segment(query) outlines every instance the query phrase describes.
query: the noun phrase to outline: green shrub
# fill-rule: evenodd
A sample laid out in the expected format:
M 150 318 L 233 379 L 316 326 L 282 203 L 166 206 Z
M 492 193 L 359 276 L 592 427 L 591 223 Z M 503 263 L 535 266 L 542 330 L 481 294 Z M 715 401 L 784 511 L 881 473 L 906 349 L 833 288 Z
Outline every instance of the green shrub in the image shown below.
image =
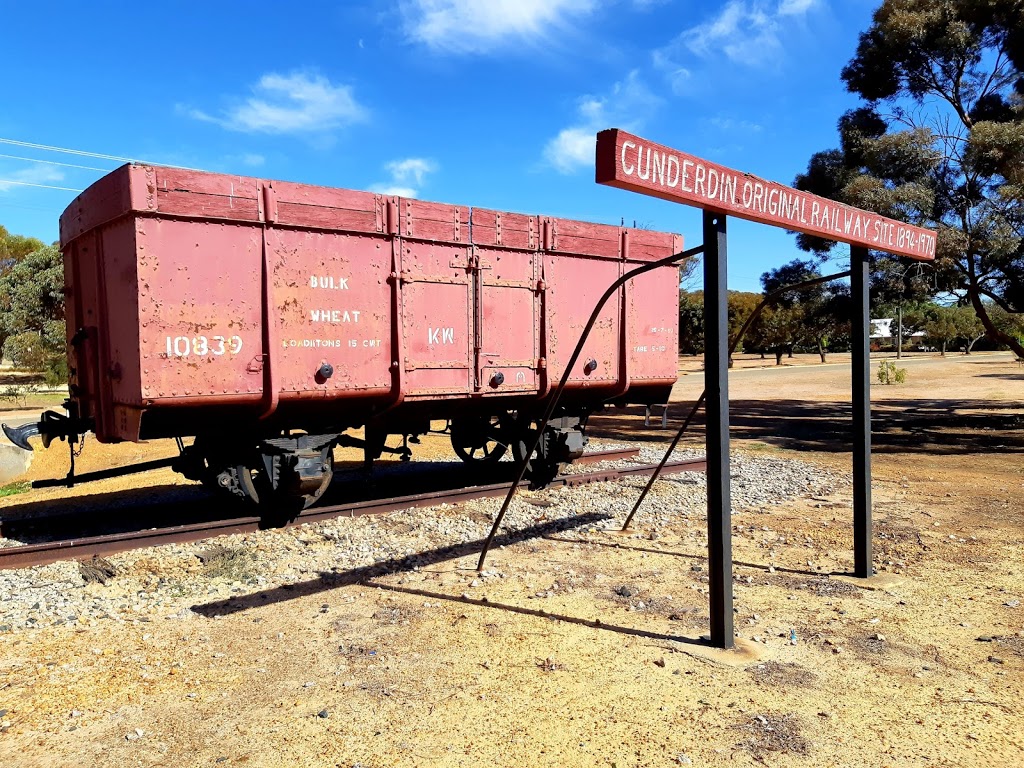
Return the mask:
M 20 402 L 24 405 L 27 401 L 27 393 L 17 386 L 10 385 L 0 390 L 0 401 L 9 401 L 16 404 Z
M 50 387 L 59 387 L 66 386 L 68 382 L 69 374 L 67 359 L 63 353 L 50 356 L 45 365 L 43 372 L 46 385 Z
M 22 332 L 9 337 L 5 342 L 3 348 L 3 357 L 11 361 L 16 368 L 29 371 L 42 371 L 52 354 L 46 347 L 40 334 L 33 332 Z
M 885 360 L 881 360 L 877 374 L 878 382 L 884 385 L 901 384 L 905 383 L 907 370 L 904 368 L 897 368 L 896 364 L 891 361 Z
M 26 481 L 25 481 L 11 483 L 6 485 L 0 486 L 0 498 L 28 492 L 31 488 L 31 482 Z
M 4 342 L 1 356 L 10 361 L 17 369 L 34 372 L 42 372 L 47 386 L 56 387 L 66 385 L 68 380 L 68 371 L 67 360 L 63 350 L 53 349 L 39 333 L 28 331 L 11 336 Z

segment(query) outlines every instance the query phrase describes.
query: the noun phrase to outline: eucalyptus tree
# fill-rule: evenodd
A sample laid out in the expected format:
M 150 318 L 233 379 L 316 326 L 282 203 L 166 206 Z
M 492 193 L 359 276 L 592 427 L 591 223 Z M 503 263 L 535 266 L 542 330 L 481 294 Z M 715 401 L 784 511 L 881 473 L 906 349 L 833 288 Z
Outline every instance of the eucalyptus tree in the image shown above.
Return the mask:
M 64 318 L 65 306 L 62 252 L 55 246 L 43 246 L 22 256 L 0 276 L 0 350 L 17 364 L 45 368 L 52 371 L 57 378 L 63 376 L 63 366 L 65 341 Z
M 935 227 L 938 233 L 937 258 L 929 267 L 931 291 L 953 293 L 972 307 L 987 336 L 1024 356 L 1023 344 L 992 319 L 993 306 L 1012 314 L 1024 310 L 1024 53 L 1024 0 L 885 0 L 874 13 L 871 26 L 861 34 L 856 52 L 840 76 L 849 90 L 863 98 L 865 104 L 844 114 L 838 121 L 840 148 L 816 153 L 794 183 L 799 188 L 912 223 Z M 799 247 L 825 256 L 835 243 L 798 234 Z M 893 258 L 877 254 L 877 261 Z
M 798 344 L 814 347 L 824 364 L 832 340 L 848 335 L 852 307 L 848 284 L 835 280 L 830 282 L 784 292 L 771 302 L 771 307 L 774 311 L 774 321 L 765 324 L 765 330 L 771 329 L 771 334 L 776 335 L 787 327 L 792 336 L 789 347 Z M 818 265 L 812 261 L 795 260 L 762 274 L 761 281 L 765 294 L 770 294 L 784 287 L 821 277 Z

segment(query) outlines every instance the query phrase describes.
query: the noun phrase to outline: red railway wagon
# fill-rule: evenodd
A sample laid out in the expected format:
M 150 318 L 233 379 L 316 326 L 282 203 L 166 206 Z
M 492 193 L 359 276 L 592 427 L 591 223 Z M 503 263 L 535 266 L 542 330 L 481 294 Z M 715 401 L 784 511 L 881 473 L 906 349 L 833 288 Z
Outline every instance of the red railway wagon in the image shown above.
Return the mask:
M 464 461 L 496 461 L 508 447 L 521 452 L 600 295 L 627 269 L 681 251 L 679 235 L 414 200 L 379 194 L 131 163 L 98 180 L 71 204 L 59 220 L 65 268 L 70 396 L 67 416 L 50 412 L 24 431 L 7 430 L 17 443 L 38 430 L 46 443 L 92 431 L 101 443 L 194 435 L 174 467 L 186 476 L 247 499 L 295 508 L 314 502 L 330 482 L 333 445 L 363 446 L 368 463 L 387 451 L 408 455 L 407 440 L 429 431 L 431 420 L 448 420 L 454 449 Z M 531 470 L 541 479 L 582 452 L 586 417 L 605 403 L 663 403 L 677 377 L 677 272 L 672 266 L 655 269 L 622 287 L 605 308 L 583 349 L 552 424 L 542 440 Z M 388 435 L 402 436 L 402 448 L 386 448 Z M 347 433 L 365 427 L 363 439 Z

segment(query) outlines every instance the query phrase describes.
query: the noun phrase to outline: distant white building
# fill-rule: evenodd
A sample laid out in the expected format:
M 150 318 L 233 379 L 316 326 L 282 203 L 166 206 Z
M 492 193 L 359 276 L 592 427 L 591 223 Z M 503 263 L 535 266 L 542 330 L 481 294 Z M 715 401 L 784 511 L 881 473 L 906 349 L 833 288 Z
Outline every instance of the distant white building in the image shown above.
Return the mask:
M 895 344 L 895 318 L 870 319 L 870 339 L 892 339 Z M 904 331 L 903 338 L 905 342 L 911 339 L 920 339 L 926 336 L 925 331 L 919 331 L 912 333 L 907 333 L 904 326 Z
M 893 337 L 892 328 L 893 318 L 883 318 L 881 319 L 871 319 L 870 322 L 871 325 L 869 338 L 874 339 L 886 338 L 887 339 Z

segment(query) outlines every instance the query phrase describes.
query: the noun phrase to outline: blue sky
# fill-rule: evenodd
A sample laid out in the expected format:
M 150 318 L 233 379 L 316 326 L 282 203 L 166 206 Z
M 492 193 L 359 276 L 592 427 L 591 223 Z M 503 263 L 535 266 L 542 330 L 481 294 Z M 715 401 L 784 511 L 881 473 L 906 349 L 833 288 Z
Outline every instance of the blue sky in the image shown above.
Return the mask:
M 838 79 L 877 3 L 872 0 L 734 0 L 724 3 L 665 0 L 424 0 L 294 3 L 30 3 L 0 0 L 5 40 L 1 71 L 0 139 L 244 175 L 418 196 L 423 199 L 617 224 L 621 221 L 684 234 L 688 247 L 700 242 L 700 211 L 593 183 L 594 134 L 605 127 L 621 127 L 656 142 L 773 180 L 790 183 L 814 152 L 837 145 L 836 120 L 856 103 Z M 59 214 L 77 193 L 28 185 L 83 189 L 120 161 L 0 142 L 0 224 L 17 233 L 55 240 Z M 733 219 L 730 224 L 730 288 L 758 291 L 760 273 L 798 256 L 793 237 L 781 230 Z

